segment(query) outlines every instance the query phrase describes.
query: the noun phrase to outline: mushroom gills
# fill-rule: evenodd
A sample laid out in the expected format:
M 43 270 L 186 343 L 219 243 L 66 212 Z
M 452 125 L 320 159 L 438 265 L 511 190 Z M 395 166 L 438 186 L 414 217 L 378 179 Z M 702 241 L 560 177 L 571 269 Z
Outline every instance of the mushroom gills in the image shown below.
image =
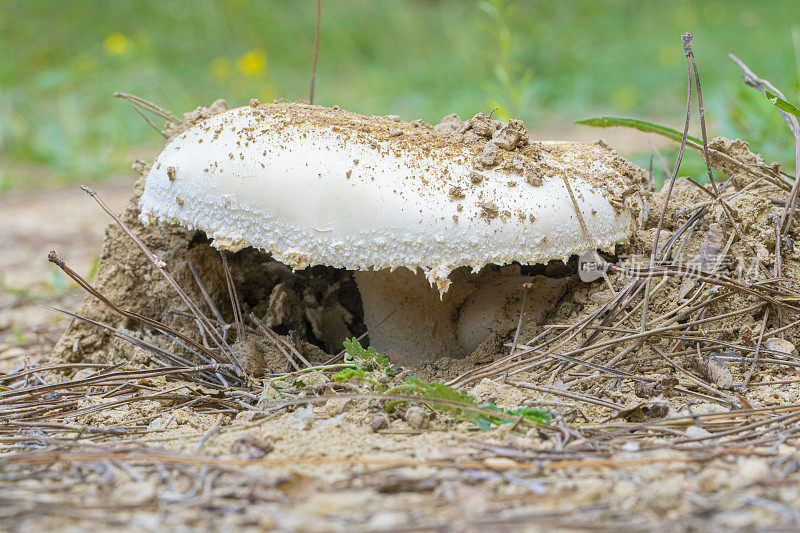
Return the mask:
M 526 320 L 541 323 L 564 293 L 569 283 L 569 278 L 549 278 L 541 275 L 529 276 L 520 274 L 517 264 L 498 269 L 490 267 L 472 275 L 467 267 L 459 268 L 450 274 L 451 284 L 448 291 L 440 296 L 440 291 L 432 286 L 421 271 L 413 272 L 404 268 L 353 272 L 361 297 L 371 346 L 397 364 L 410 365 L 443 357 L 462 358 L 472 353 L 493 331 L 503 335 L 516 327 L 522 304 L 523 293 L 527 291 L 525 310 Z

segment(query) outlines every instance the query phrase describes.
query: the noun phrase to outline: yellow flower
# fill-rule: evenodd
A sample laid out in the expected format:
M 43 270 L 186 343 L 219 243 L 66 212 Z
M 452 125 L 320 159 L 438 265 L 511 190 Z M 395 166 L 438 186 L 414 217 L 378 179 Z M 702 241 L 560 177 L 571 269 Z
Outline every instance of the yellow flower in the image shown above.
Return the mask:
M 128 50 L 129 44 L 128 38 L 124 35 L 120 33 L 111 33 L 105 40 L 103 46 L 106 54 L 112 56 L 124 54 Z
M 209 66 L 209 69 L 212 76 L 218 78 L 223 78 L 227 77 L 230 73 L 231 67 L 230 62 L 224 58 L 219 57 L 212 60 Z
M 266 55 L 264 51 L 259 49 L 254 49 L 239 57 L 236 62 L 237 69 L 248 77 L 262 72 L 266 66 Z

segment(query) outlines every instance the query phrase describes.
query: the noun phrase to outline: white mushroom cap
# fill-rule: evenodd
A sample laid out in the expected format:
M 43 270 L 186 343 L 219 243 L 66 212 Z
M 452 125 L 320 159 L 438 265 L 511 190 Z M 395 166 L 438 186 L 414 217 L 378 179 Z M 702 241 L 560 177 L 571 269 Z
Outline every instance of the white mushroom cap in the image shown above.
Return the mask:
M 602 146 L 573 143 L 537 143 L 528 151 L 533 157 L 500 150 L 497 164 L 487 168 L 481 161 L 481 143 L 464 144 L 425 128 L 387 118 L 363 116 L 336 109 L 284 103 L 239 108 L 214 116 L 188 129 L 169 143 L 152 166 L 140 204 L 144 223 L 163 221 L 205 231 L 217 248 L 235 250 L 249 246 L 270 252 L 274 258 L 296 269 L 319 264 L 356 270 L 395 268 L 424 269 L 429 280 L 446 291 L 449 272 L 464 265 L 478 270 L 488 264 L 537 264 L 590 250 L 610 248 L 630 237 L 645 205 L 633 166 Z M 585 236 L 563 180 L 566 175 L 591 235 Z

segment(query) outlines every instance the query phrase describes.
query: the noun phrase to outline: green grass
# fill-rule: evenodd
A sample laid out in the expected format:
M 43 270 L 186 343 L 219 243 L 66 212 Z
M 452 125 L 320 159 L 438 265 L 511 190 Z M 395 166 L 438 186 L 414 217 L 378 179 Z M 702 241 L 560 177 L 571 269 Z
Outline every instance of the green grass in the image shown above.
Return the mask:
M 725 56 L 732 51 L 785 92 L 788 100 L 798 102 L 798 74 L 796 4 L 793 0 L 747 1 L 556 1 L 466 0 L 460 1 L 324 0 L 316 101 L 369 114 L 393 114 L 432 121 L 454 111 L 465 117 L 501 104 L 503 111 L 537 125 L 566 124 L 595 115 L 638 117 L 681 129 L 686 83 L 680 33 L 692 30 L 712 133 L 752 139 L 767 158 L 789 162 L 792 142 L 772 104 L 740 82 L 738 70 Z M 236 106 L 256 97 L 263 100 L 308 98 L 316 2 L 312 0 L 285 1 L 203 0 L 182 3 L 157 1 L 59 2 L 40 0 L 8 0 L 0 8 L 0 189 L 101 179 L 129 168 L 133 150 L 160 144 L 159 138 L 125 102 L 111 98 L 114 91 L 133 92 L 179 114 L 223 96 Z

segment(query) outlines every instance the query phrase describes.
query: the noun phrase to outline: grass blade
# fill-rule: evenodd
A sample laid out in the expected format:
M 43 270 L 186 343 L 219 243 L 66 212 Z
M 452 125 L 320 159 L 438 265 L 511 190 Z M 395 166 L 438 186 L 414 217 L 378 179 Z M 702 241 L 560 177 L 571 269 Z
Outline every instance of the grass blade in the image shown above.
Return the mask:
M 771 91 L 765 88 L 765 95 L 769 101 L 779 109 L 800 118 L 800 110 L 794 105 L 778 95 Z
M 654 133 L 668 138 L 676 142 L 682 142 L 683 134 L 675 129 L 642 120 L 636 119 L 619 117 L 603 116 L 576 121 L 575 123 L 595 127 L 611 127 L 618 126 L 631 128 L 650 133 Z M 686 138 L 698 144 L 702 143 L 701 139 L 691 136 Z

